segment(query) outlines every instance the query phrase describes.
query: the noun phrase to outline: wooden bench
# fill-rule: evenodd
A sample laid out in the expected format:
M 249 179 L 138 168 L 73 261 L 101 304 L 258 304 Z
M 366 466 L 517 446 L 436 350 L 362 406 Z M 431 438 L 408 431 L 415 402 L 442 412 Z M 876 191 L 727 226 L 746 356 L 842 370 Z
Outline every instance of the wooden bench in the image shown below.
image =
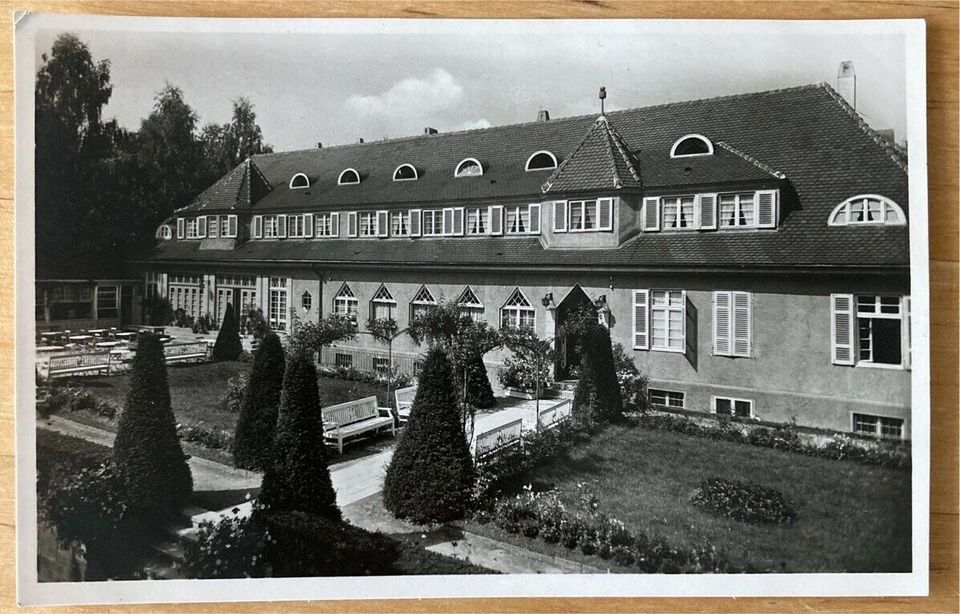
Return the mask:
M 165 360 L 167 364 L 184 361 L 194 361 L 201 362 L 206 360 L 208 356 L 208 345 L 204 342 L 194 342 L 190 343 L 169 343 L 164 345 Z
M 522 419 L 518 418 L 477 433 L 470 446 L 473 457 L 478 461 L 483 458 L 513 447 L 522 445 Z
M 567 399 L 557 404 L 541 408 L 538 417 L 538 423 L 541 428 L 551 428 L 561 423 L 566 420 L 571 416 L 572 404 L 572 399 Z
M 339 453 L 343 453 L 344 441 L 370 432 L 377 432 L 388 427 L 392 435 L 395 436 L 394 416 L 390 409 L 378 407 L 376 395 L 331 406 L 322 409 L 322 417 L 324 428 L 324 439 L 336 443 Z
M 92 374 L 109 373 L 111 358 L 110 351 L 65 354 L 50 356 L 47 371 L 48 377 L 54 377 L 94 373 Z
M 398 419 L 400 423 L 406 423 L 409 418 L 412 405 L 417 389 L 417 384 L 395 390 L 395 397 Z

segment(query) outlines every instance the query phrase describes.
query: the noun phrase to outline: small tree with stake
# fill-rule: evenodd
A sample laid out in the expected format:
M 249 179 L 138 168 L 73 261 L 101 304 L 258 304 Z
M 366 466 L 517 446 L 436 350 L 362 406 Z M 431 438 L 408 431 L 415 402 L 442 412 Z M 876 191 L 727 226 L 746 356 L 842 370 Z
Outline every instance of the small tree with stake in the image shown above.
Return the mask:
M 572 410 L 574 416 L 591 424 L 598 424 L 619 421 L 623 415 L 623 402 L 615 365 L 611 340 L 608 330 L 602 324 L 594 323 L 585 328 L 582 340 L 583 351 L 580 376 L 574 396 Z
M 233 445 L 234 465 L 239 468 L 251 470 L 261 470 L 266 467 L 271 455 L 285 368 L 285 359 L 283 347 L 276 333 L 268 332 L 256 352 L 251 372 L 243 397 L 237 421 Z
M 213 350 L 213 359 L 216 361 L 233 361 L 238 359 L 243 352 L 239 331 L 238 323 L 232 305 L 226 304 L 226 311 Z

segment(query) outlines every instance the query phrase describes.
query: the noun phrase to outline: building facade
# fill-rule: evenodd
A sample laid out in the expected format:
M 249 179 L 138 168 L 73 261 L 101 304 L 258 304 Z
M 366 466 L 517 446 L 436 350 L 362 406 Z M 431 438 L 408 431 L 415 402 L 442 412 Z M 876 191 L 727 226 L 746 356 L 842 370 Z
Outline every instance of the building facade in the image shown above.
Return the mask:
M 393 318 L 401 329 L 438 301 L 456 301 L 464 312 L 495 327 L 527 326 L 544 338 L 555 338 L 564 321 L 580 308 L 591 308 L 648 379 L 652 400 L 658 405 L 887 437 L 910 438 L 910 295 L 906 156 L 876 133 L 826 84 L 796 88 L 656 106 L 585 117 L 549 120 L 544 112 L 536 122 L 446 134 L 429 130 L 417 137 L 257 156 L 247 160 L 160 226 L 155 255 L 145 263 L 146 296 L 163 296 L 195 318 L 207 314 L 219 321 L 226 308 L 260 308 L 274 329 L 286 333 L 295 321 L 314 321 L 333 311 L 354 315 L 361 333 L 368 317 Z M 377 369 L 386 366 L 386 346 L 368 334 L 324 353 L 324 361 Z M 415 370 L 419 348 L 403 337 L 392 347 L 397 360 Z M 555 376 L 570 376 L 576 359 L 560 337 Z M 499 349 L 485 357 L 492 369 L 505 358 Z

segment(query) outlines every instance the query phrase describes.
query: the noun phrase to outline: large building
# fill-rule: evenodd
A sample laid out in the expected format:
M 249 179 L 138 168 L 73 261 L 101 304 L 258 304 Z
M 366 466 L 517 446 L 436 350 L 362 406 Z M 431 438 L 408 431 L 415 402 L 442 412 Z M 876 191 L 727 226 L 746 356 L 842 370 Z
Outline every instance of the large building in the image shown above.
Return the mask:
M 147 295 L 160 294 L 190 314 L 222 318 L 226 305 L 260 307 L 274 329 L 286 332 L 294 321 L 316 320 L 329 312 L 354 313 L 362 331 L 367 317 L 393 317 L 403 329 L 416 314 L 443 299 L 460 303 L 464 311 L 495 326 L 530 326 L 541 337 L 552 338 L 575 308 L 591 306 L 650 381 L 651 398 L 660 405 L 875 435 L 909 438 L 910 395 L 909 278 L 907 161 L 903 151 L 870 128 L 842 97 L 824 83 L 773 91 L 659 105 L 585 117 L 551 119 L 543 110 L 535 122 L 444 134 L 428 129 L 416 137 L 254 156 L 213 185 L 159 228 L 156 255 L 146 264 Z M 370 335 L 324 353 L 324 360 L 366 368 L 384 368 L 388 348 Z M 555 376 L 566 378 L 578 357 L 561 338 Z M 404 337 L 393 350 L 412 369 L 419 349 Z M 492 368 L 504 359 L 502 350 L 486 356 Z

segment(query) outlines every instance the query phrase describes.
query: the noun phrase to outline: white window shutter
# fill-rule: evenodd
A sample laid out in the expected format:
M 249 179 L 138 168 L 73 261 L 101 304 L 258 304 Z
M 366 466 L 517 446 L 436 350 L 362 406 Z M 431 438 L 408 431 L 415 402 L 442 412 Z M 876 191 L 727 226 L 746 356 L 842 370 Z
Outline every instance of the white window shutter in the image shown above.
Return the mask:
M 228 215 L 228 236 L 232 238 L 236 238 L 238 233 L 238 219 L 237 215 Z
M 347 231 L 348 237 L 352 238 L 357 236 L 358 229 L 357 228 L 357 212 L 348 212 L 347 217 Z
M 286 238 L 287 234 L 287 214 L 282 214 L 277 216 L 277 238 Z
M 715 192 L 709 194 L 699 194 L 697 198 L 698 202 L 697 208 L 699 216 L 699 228 L 706 230 L 717 229 L 717 206 L 718 196 Z
M 553 229 L 554 233 L 562 233 L 567 231 L 567 201 L 554 201 L 553 206 Z
M 733 292 L 732 299 L 733 316 L 732 321 L 732 339 L 733 355 L 747 357 L 751 355 L 752 332 L 751 325 L 751 310 L 752 304 L 750 292 Z
M 503 206 L 489 206 L 490 234 L 495 236 L 499 236 L 503 234 Z
M 731 293 L 726 291 L 718 291 L 714 293 L 714 354 L 723 356 L 731 354 Z
M 634 340 L 633 345 L 634 349 L 640 349 L 644 350 L 649 349 L 649 329 L 648 320 L 649 290 L 634 290 L 633 327 Z
M 331 237 L 335 237 L 335 238 L 340 236 L 340 212 L 335 212 L 331 214 Z
M 314 213 L 308 213 L 303 215 L 303 236 L 307 238 L 312 238 L 314 235 L 315 224 L 314 219 Z
M 453 214 L 453 234 L 456 236 L 464 236 L 464 226 L 465 210 L 463 207 L 454 209 Z
M 421 232 L 422 210 L 415 209 L 410 211 L 409 228 L 411 237 L 417 237 L 421 236 Z
M 207 216 L 199 216 L 197 219 L 197 238 L 206 238 L 208 226 L 207 221 Z
M 541 205 L 538 203 L 529 204 L 529 226 L 528 230 L 529 234 L 540 235 L 541 215 Z
M 660 228 L 660 201 L 659 197 L 645 197 L 643 200 L 643 231 L 658 231 Z
M 831 294 L 831 330 L 832 360 L 833 364 L 846 365 L 855 365 L 855 360 L 854 336 L 855 330 L 854 298 L 852 294 Z
M 779 190 L 764 190 L 756 192 L 757 206 L 757 226 L 760 228 L 774 228 L 777 226 Z
M 389 236 L 389 212 L 385 210 L 377 211 L 376 225 L 377 223 L 377 237 L 385 237 Z
M 219 216 L 208 216 L 208 236 L 211 238 L 218 238 L 219 234 Z
M 607 231 L 612 230 L 613 224 L 612 220 L 613 216 L 613 198 L 602 198 L 598 200 L 598 216 L 599 230 Z
M 177 218 L 176 222 L 176 226 L 177 230 L 176 229 L 178 239 L 183 239 L 185 234 L 185 222 L 184 218 Z
M 259 239 L 262 238 L 262 231 L 263 227 L 261 215 L 255 215 L 252 219 L 252 228 L 253 226 L 252 234 L 255 239 Z
M 447 208 L 442 210 L 442 234 L 445 236 L 453 234 L 453 218 L 454 216 L 452 208 Z
M 902 333 L 903 341 L 901 345 L 903 357 L 903 364 L 905 368 L 910 369 L 912 365 L 912 336 L 911 332 L 912 316 L 912 302 L 910 296 L 904 296 L 902 300 L 902 314 L 903 312 Z

